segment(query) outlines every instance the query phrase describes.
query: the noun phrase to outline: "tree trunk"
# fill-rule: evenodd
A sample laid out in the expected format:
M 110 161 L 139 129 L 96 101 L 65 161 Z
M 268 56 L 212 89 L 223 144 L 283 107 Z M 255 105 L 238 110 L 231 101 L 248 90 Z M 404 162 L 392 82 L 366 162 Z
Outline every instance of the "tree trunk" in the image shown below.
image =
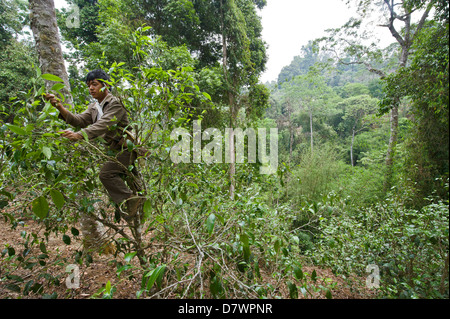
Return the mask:
M 36 44 L 36 48 L 39 55 L 39 61 L 41 70 L 43 74 L 47 73 L 55 75 L 59 77 L 63 80 L 66 87 L 61 91 L 65 97 L 65 103 L 71 105 L 73 100 L 70 91 L 70 86 L 68 76 L 63 58 L 61 45 L 56 18 L 55 9 L 53 0 L 29 0 L 30 16 L 30 25 Z M 48 92 L 54 83 L 45 80 Z
M 288 117 L 289 133 L 289 155 L 288 162 L 289 168 L 291 165 L 291 161 L 293 149 L 293 143 L 294 135 L 292 119 L 292 109 L 291 105 L 290 100 L 288 100 L 287 104 L 288 106 L 288 110 L 287 108 L 288 113 Z
M 398 110 L 399 98 L 395 98 L 394 104 L 391 111 L 390 120 L 390 136 L 388 148 L 386 158 L 386 178 L 384 182 L 384 191 L 387 192 L 392 185 L 393 167 L 395 152 L 398 136 Z
M 223 55 L 222 60 L 224 76 L 226 82 L 228 93 L 230 116 L 230 129 L 234 129 L 236 114 L 235 100 L 230 81 L 228 74 L 227 36 L 225 32 L 224 20 L 223 3 L 222 0 L 220 4 L 221 10 L 221 18 L 222 40 L 222 53 Z M 230 134 L 229 139 L 230 153 L 230 157 L 229 180 L 230 178 L 229 194 L 231 199 L 234 199 L 235 187 L 235 169 L 236 171 L 235 161 L 234 138 L 234 134 Z
M 70 87 L 67 73 L 64 62 L 56 18 L 55 9 L 53 0 L 29 0 L 30 10 L 30 26 L 33 33 L 39 58 L 40 67 L 43 74 L 49 73 L 57 76 L 64 80 L 65 88 L 61 90 L 65 98 L 64 104 L 72 105 L 73 99 L 70 91 Z M 80 215 L 80 221 L 86 249 L 90 249 L 94 245 L 98 247 L 104 243 L 103 237 L 105 233 L 103 226 L 97 222 L 85 212 Z M 48 92 L 54 83 L 47 80 L 45 84 Z
M 229 142 L 230 150 L 229 148 L 230 154 L 230 160 L 231 158 L 230 165 L 229 175 L 230 181 L 230 186 L 229 191 L 231 200 L 232 199 L 234 199 L 235 187 L 235 175 L 236 169 L 235 158 L 234 135 L 234 134 L 235 133 L 229 135 Z M 235 120 L 235 115 L 234 98 L 231 92 L 229 92 L 230 108 L 230 127 L 233 131 L 234 133 Z
M 290 119 L 289 124 L 290 137 L 289 146 L 289 162 L 288 160 L 289 166 L 291 165 L 291 161 L 293 149 L 294 134 L 294 130 L 293 125 Z
M 351 148 L 350 150 L 351 164 L 353 168 L 354 166 L 353 153 L 353 149 L 355 134 L 355 130 L 353 127 L 352 134 Z
M 313 155 L 313 125 L 312 110 L 312 106 L 309 107 L 310 124 L 310 131 L 311 137 L 310 135 L 311 147 L 311 152 Z
M 387 26 L 392 36 L 394 37 L 401 47 L 401 51 L 398 70 L 405 67 L 410 53 L 410 49 L 416 36 L 420 33 L 433 6 L 432 2 L 429 3 L 418 24 L 414 33 L 412 33 L 411 26 L 411 11 L 406 11 L 406 13 L 401 20 L 404 24 L 403 36 L 399 33 L 397 31 L 394 25 L 394 21 L 399 18 L 395 12 L 394 3 L 389 2 L 389 0 L 384 0 L 390 12 L 390 18 Z M 394 157 L 398 134 L 398 108 L 400 104 L 400 97 L 395 97 L 390 116 L 390 137 L 386 159 L 386 179 L 384 183 L 384 192 L 388 191 L 391 187 L 392 183 L 393 169 Z

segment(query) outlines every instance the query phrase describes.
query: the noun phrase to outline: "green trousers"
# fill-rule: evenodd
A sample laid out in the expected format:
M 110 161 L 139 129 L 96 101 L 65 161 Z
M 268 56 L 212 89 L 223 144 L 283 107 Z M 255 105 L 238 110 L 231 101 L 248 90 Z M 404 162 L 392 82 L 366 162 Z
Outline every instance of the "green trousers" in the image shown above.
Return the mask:
M 118 205 L 135 194 L 140 191 L 136 167 L 130 172 L 127 168 L 134 163 L 138 155 L 134 152 L 129 153 L 126 149 L 117 154 L 116 158 L 122 165 L 118 164 L 117 162 L 111 161 L 106 162 L 102 167 L 100 171 L 99 177 L 102 183 L 103 184 L 112 200 Z

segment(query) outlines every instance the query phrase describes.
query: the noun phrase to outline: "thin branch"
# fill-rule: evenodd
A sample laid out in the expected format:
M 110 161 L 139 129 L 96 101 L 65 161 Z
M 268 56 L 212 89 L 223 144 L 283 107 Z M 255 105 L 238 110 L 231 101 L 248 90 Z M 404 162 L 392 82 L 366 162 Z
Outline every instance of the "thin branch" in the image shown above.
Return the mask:
M 389 23 L 387 26 L 393 36 L 402 47 L 405 45 L 405 41 L 397 31 L 394 26 L 394 22 L 396 18 L 396 14 L 394 10 L 394 6 L 393 2 L 391 5 L 389 2 L 389 0 L 384 0 L 384 1 L 387 5 L 391 15 L 389 19 Z
M 430 12 L 435 2 L 435 0 L 433 0 L 428 4 L 427 8 L 423 14 L 417 26 L 415 33 L 413 34 L 412 41 L 417 37 L 423 27 Z

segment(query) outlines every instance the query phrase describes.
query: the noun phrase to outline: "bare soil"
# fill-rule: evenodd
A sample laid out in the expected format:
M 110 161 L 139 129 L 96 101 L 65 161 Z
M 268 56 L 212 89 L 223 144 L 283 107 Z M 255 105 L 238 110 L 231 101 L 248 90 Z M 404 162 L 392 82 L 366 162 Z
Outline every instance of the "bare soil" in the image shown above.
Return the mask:
M 100 254 L 93 254 L 92 262 L 88 265 L 84 264 L 79 265 L 80 275 L 80 285 L 78 289 L 67 289 L 66 280 L 69 274 L 65 272 L 66 266 L 73 263 L 73 256 L 76 251 L 82 249 L 82 243 L 81 236 L 72 236 L 69 230 L 68 234 L 71 238 L 71 245 L 64 244 L 61 233 L 56 236 L 52 233 L 49 237 L 47 247 L 48 257 L 46 261 L 49 266 L 58 260 L 60 265 L 53 265 L 45 269 L 47 274 L 59 279 L 59 285 L 49 283 L 49 281 L 39 276 L 43 267 L 36 266 L 32 270 L 20 268 L 15 270 L 13 274 L 24 278 L 25 283 L 32 279 L 34 283 L 42 283 L 44 287 L 44 293 L 49 295 L 56 293 L 58 299 L 84 299 L 93 298 L 97 292 L 109 282 L 116 288 L 113 298 L 124 299 L 137 299 L 136 293 L 141 287 L 141 279 L 136 277 L 117 276 L 117 265 L 114 260 L 121 260 L 120 256 L 115 257 L 108 253 Z M 310 274 L 315 270 L 318 278 L 316 284 L 329 287 L 330 283 L 336 283 L 331 291 L 334 299 L 371 299 L 376 298 L 375 292 L 365 287 L 365 278 L 359 278 L 355 277 L 350 281 L 334 275 L 330 269 L 323 269 L 318 267 L 304 266 L 303 271 Z M 2 218 L 0 222 L 0 252 L 9 244 L 15 248 L 16 254 L 21 253 L 25 239 L 20 235 L 24 230 L 28 233 L 42 231 L 41 226 L 31 219 L 24 220 L 22 225 L 18 225 L 16 229 L 12 229 L 10 224 Z M 5 273 L 13 267 L 8 259 L 8 254 L 0 255 L 0 299 L 39 299 L 44 295 L 31 292 L 26 295 L 12 290 L 7 287 L 11 280 L 5 278 Z M 272 284 L 276 284 L 270 273 L 261 269 L 263 279 Z M 287 300 L 289 296 L 287 287 L 277 293 Z M 325 298 L 325 290 L 316 293 L 314 298 L 320 299 Z M 29 254 L 40 255 L 39 247 L 35 247 Z M 173 294 L 164 298 L 179 298 Z M 299 297 L 303 297 L 299 291 Z

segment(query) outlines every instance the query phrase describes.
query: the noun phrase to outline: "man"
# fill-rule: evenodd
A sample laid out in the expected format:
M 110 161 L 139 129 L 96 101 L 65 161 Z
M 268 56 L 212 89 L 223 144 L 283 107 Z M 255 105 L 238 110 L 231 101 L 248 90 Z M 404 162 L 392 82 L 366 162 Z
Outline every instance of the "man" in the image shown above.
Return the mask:
M 88 73 L 85 80 L 88 87 L 90 95 L 97 101 L 89 104 L 87 110 L 79 114 L 74 114 L 67 110 L 57 98 L 52 94 L 46 94 L 45 97 L 60 113 L 60 117 L 67 123 L 75 127 L 81 128 L 90 140 L 99 137 L 103 138 L 111 151 L 116 155 L 116 159 L 124 166 L 110 160 L 101 167 L 99 177 L 114 203 L 120 208 L 124 203 L 127 211 L 122 215 L 127 221 L 131 217 L 135 216 L 139 205 L 139 199 L 127 185 L 122 177 L 128 176 L 127 168 L 135 162 L 137 156 L 136 152 L 128 152 L 123 134 L 129 123 L 126 110 L 118 98 L 112 95 L 109 90 L 109 85 L 104 81 L 109 81 L 110 77 L 101 69 L 97 69 Z M 64 130 L 62 136 L 72 141 L 84 139 L 82 133 Z M 138 184 L 135 184 L 135 191 L 139 191 Z M 137 182 L 134 177 L 132 182 Z M 123 212 L 118 209 L 117 212 Z M 133 173 L 136 174 L 135 168 Z

